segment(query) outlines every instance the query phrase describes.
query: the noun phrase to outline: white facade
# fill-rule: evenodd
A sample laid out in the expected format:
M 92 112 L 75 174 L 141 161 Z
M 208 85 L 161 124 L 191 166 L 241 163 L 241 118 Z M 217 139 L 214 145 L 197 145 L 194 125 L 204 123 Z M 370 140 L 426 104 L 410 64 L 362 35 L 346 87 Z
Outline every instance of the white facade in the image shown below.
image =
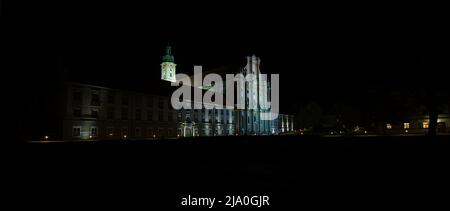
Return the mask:
M 245 67 L 240 70 L 243 75 L 252 74 L 256 77 L 252 80 L 245 81 L 245 89 L 238 90 L 236 94 L 240 95 L 244 100 L 245 105 L 243 109 L 234 108 L 216 109 L 196 109 L 180 110 L 178 114 L 179 122 L 179 131 L 182 136 L 217 136 L 240 135 L 270 135 L 290 132 L 294 130 L 293 123 L 293 116 L 280 114 L 275 120 L 261 120 L 261 113 L 266 112 L 271 113 L 270 109 L 263 110 L 269 106 L 260 104 L 261 103 L 268 103 L 270 85 L 264 80 L 260 81 L 259 78 L 261 76 L 260 67 L 260 58 L 253 55 L 252 57 L 247 57 L 247 63 Z M 225 90 L 224 87 L 215 87 L 215 90 Z M 225 86 L 223 83 L 215 86 Z M 202 102 L 193 102 L 197 104 Z M 193 104 L 191 107 L 194 108 Z

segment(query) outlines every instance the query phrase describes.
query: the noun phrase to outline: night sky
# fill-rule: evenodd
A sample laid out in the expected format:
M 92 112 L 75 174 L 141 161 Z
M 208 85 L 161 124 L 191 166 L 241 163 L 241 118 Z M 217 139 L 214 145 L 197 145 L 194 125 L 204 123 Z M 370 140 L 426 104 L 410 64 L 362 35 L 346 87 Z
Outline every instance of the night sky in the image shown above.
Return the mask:
M 426 9 L 413 9 L 406 5 L 353 5 L 349 4 L 329 5 L 243 3 L 228 1 L 221 3 L 186 3 L 142 1 L 104 1 L 95 3 L 74 1 L 35 1 L 29 2 L 17 1 L 2 5 L 3 15 L 8 16 L 7 37 L 12 74 L 29 91 L 23 91 L 20 96 L 26 95 L 38 101 L 51 100 L 55 85 L 63 79 L 124 87 L 141 86 L 159 80 L 161 58 L 168 42 L 172 45 L 178 72 L 191 73 L 194 65 L 203 65 L 204 69 L 233 64 L 242 64 L 246 56 L 254 54 L 262 58 L 262 73 L 279 73 L 281 78 L 281 108 L 286 111 L 296 111 L 300 105 L 312 100 L 327 104 L 342 100 L 354 103 L 365 101 L 375 93 L 378 99 L 390 91 L 435 86 L 440 86 L 448 81 L 446 75 L 450 67 L 450 36 L 444 13 Z

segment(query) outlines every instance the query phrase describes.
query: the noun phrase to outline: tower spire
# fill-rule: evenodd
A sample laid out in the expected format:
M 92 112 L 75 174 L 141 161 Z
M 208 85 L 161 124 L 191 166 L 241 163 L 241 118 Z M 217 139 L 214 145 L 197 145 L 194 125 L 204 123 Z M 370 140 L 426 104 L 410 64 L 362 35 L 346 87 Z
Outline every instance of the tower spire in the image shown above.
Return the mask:
M 162 60 L 164 61 L 162 62 L 174 62 L 174 58 L 171 52 L 171 45 L 170 47 L 169 42 L 167 46 L 166 45 L 165 55 L 164 55 Z
M 176 76 L 175 78 L 176 72 L 176 65 L 174 62 L 174 56 L 172 55 L 170 43 L 169 45 L 169 41 L 168 43 L 165 50 L 165 54 L 162 58 L 161 69 L 161 79 L 164 80 L 174 82 L 176 81 Z

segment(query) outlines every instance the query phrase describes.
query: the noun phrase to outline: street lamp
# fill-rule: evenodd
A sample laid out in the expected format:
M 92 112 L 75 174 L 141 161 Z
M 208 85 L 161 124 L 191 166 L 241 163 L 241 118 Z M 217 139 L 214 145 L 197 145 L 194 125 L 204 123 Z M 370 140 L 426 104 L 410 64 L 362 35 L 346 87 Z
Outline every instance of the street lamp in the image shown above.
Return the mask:
M 46 141 L 48 141 L 48 137 L 49 138 L 47 135 L 44 137 Z

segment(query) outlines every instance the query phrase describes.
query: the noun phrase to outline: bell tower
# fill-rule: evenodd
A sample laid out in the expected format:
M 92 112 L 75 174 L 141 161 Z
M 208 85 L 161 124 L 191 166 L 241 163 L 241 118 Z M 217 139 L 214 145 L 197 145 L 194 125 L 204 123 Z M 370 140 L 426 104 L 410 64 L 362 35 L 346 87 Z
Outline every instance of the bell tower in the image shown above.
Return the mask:
M 172 82 L 176 82 L 176 75 L 175 77 L 176 71 L 176 65 L 174 62 L 174 57 L 171 52 L 171 46 L 167 45 L 166 48 L 165 54 L 162 59 L 161 68 L 161 80 L 164 80 Z

